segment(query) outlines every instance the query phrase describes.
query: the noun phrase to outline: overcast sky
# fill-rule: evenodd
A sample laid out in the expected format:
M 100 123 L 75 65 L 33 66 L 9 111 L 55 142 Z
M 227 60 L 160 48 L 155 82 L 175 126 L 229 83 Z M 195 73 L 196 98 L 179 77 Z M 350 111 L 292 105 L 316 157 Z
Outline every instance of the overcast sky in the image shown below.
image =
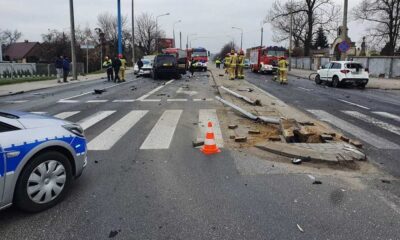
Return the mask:
M 166 31 L 168 37 L 172 37 L 172 26 L 175 21 L 182 20 L 176 27 L 177 39 L 181 30 L 183 37 L 183 46 L 185 46 L 187 34 L 197 33 L 197 36 L 193 36 L 192 46 L 203 46 L 214 52 L 218 51 L 223 44 L 234 38 L 236 43 L 240 44 L 240 31 L 230 28 L 234 26 L 243 28 L 245 33 L 243 42 L 244 48 L 260 45 L 260 24 L 271 7 L 274 0 L 170 0 L 135 0 L 135 12 L 136 16 L 143 12 L 147 12 L 156 16 L 168 12 L 172 15 L 159 18 L 159 26 Z M 0 29 L 17 29 L 23 33 L 22 40 L 27 39 L 31 41 L 41 41 L 41 34 L 46 33 L 48 29 L 69 30 L 69 0 L 0 0 Z M 89 26 L 95 29 L 98 14 L 105 12 L 116 13 L 117 0 L 75 0 L 75 24 L 82 27 Z M 365 29 L 360 22 L 349 22 L 349 34 L 353 41 L 358 42 L 365 33 Z M 268 24 L 266 24 L 264 34 L 264 45 L 287 45 L 287 43 L 273 43 L 272 38 L 272 33 Z M 130 22 L 131 0 L 122 0 L 122 14 L 129 17 Z M 351 0 L 349 4 L 351 9 L 358 4 L 361 0 Z M 338 4 L 342 5 L 344 0 L 333 0 Z

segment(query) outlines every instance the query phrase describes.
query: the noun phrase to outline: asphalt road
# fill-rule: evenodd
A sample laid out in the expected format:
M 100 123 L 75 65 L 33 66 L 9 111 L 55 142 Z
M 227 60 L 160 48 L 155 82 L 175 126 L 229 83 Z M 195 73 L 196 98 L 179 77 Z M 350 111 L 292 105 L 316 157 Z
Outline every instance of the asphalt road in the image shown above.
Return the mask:
M 52 115 L 63 114 L 71 121 L 80 122 L 87 126 L 86 135 L 94 150 L 89 151 L 89 163 L 81 178 L 75 181 L 69 195 L 62 203 L 47 211 L 36 214 L 25 214 L 12 207 L 0 213 L 0 239 L 233 239 L 395 239 L 400 236 L 399 219 L 400 210 L 376 189 L 356 187 L 333 176 L 316 176 L 323 184 L 314 186 L 308 174 L 291 174 L 271 162 L 223 148 L 221 154 L 206 157 L 197 149 L 192 147 L 191 141 L 196 137 L 199 130 L 199 114 L 205 114 L 209 118 L 219 115 L 223 106 L 212 100 L 216 93 L 206 73 L 197 73 L 195 78 L 172 81 L 155 81 L 148 79 L 134 79 L 118 86 L 100 80 L 0 98 L 1 108 L 22 110 Z M 265 76 L 254 76 L 252 81 L 286 101 L 300 97 L 293 104 L 300 105 L 307 94 L 290 85 L 284 88 L 271 82 L 264 83 Z M 92 95 L 93 88 L 111 87 L 102 95 Z M 310 82 L 298 82 L 304 86 L 315 87 Z M 98 112 L 108 113 L 107 118 L 99 117 Z M 329 96 L 331 90 L 320 88 Z M 120 125 L 127 115 L 129 122 Z M 338 94 L 345 94 L 346 90 L 336 90 Z M 106 144 L 115 141 L 107 150 Z M 374 185 L 381 186 L 380 180 Z M 292 94 L 284 93 L 290 89 Z M 103 134 L 108 129 L 114 129 Z
M 364 143 L 364 148 L 370 160 L 376 163 L 396 177 L 400 177 L 400 163 L 399 159 L 400 151 L 400 91 L 396 90 L 386 90 L 368 89 L 362 90 L 355 88 L 333 88 L 322 85 L 317 85 L 312 81 L 295 77 L 289 77 L 289 84 L 284 86 L 272 80 L 273 76 L 256 74 L 248 72 L 247 75 L 250 82 L 263 89 L 287 103 L 301 110 L 318 118 L 326 121 L 339 129 L 347 135 Z

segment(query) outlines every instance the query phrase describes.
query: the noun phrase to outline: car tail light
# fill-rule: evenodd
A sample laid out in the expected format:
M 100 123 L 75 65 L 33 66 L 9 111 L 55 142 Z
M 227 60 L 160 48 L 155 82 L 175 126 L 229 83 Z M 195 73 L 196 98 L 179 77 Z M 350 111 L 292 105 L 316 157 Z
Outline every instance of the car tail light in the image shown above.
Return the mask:
M 342 70 L 339 72 L 346 74 L 350 72 L 350 70 Z

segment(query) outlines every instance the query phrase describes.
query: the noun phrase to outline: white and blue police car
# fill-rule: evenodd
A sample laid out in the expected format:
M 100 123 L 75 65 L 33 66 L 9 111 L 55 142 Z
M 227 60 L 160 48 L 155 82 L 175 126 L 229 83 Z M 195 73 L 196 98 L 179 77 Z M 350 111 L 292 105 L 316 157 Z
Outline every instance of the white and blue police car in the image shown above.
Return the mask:
M 36 212 L 42 211 L 55 205 L 64 198 L 73 180 L 81 175 L 87 163 L 87 154 L 86 141 L 83 130 L 79 125 L 52 117 L 29 113 L 13 111 L 4 111 L 0 110 L 0 210 L 14 204 L 19 208 L 25 211 Z

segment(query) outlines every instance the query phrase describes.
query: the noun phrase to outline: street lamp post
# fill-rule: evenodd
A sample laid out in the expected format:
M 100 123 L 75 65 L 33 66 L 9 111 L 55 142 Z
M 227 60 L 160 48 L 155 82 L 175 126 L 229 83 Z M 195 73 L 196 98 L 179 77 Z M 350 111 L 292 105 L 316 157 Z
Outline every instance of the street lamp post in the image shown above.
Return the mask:
M 180 21 L 182 20 L 177 20 L 179 21 L 174 22 L 173 27 L 173 33 L 174 47 L 176 47 L 176 43 L 175 32 L 175 25 L 182 22 Z
M 122 54 L 122 28 L 121 11 L 121 0 L 117 0 L 118 5 L 117 6 L 117 10 L 118 26 L 118 54 Z
M 73 0 L 71 0 L 69 1 L 70 7 L 70 21 L 71 27 L 70 25 L 71 31 L 71 55 L 73 68 L 72 69 L 73 76 L 72 80 L 77 80 L 77 66 L 76 55 L 76 51 L 75 47 L 76 45 L 75 38 L 75 34 L 74 17 L 74 13 Z
M 293 40 L 293 0 L 291 1 L 290 12 L 290 28 L 289 45 L 289 65 L 288 70 L 291 71 L 292 69 L 292 58 Z
M 158 36 L 159 38 L 158 29 L 158 18 L 163 16 L 167 16 L 171 14 L 170 13 L 167 13 L 163 14 L 156 16 L 156 42 L 155 44 L 156 48 L 157 53 L 158 51 Z
M 241 41 L 240 50 L 242 50 L 243 44 L 243 29 L 238 27 L 232 27 L 232 29 L 236 29 L 241 31 Z
M 132 0 L 131 3 L 131 16 L 132 24 L 131 22 L 132 28 L 132 61 L 134 67 L 135 64 L 135 36 L 134 19 L 134 0 Z

